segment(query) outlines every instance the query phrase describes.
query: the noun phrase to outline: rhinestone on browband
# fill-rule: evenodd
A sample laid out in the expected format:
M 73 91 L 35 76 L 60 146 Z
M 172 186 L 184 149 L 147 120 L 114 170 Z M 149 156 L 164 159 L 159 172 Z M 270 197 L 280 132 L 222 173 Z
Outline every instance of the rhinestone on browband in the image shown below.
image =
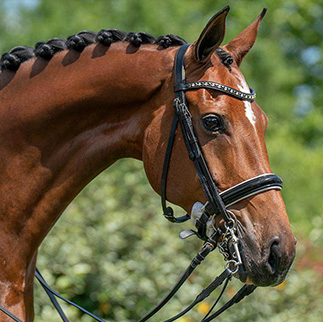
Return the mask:
M 256 94 L 254 90 L 250 87 L 250 93 L 246 93 L 225 85 L 216 82 L 208 81 L 198 81 L 200 82 L 196 82 L 186 83 L 184 89 L 185 90 L 203 88 L 205 88 L 217 90 L 226 94 L 232 96 L 241 100 L 246 100 L 252 102 L 256 98 Z

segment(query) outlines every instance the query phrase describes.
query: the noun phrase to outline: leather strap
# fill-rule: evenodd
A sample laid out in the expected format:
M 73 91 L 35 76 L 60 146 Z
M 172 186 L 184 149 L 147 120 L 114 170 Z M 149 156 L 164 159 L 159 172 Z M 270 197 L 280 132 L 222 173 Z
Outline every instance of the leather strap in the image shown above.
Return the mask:
M 82 312 L 88 315 L 94 319 L 99 322 L 106 322 L 85 309 L 71 301 L 68 300 L 55 291 L 48 285 L 39 272 L 37 268 L 35 275 L 38 280 L 44 289 L 45 289 L 53 295 L 58 298 L 75 307 L 81 311 Z M 67 322 L 68 322 L 67 318 L 65 317 Z M 56 306 L 54 307 L 57 309 L 58 309 Z
M 207 313 L 201 322 L 202 322 L 210 315 L 214 308 L 218 303 L 225 291 L 227 287 L 229 282 L 231 279 L 227 278 L 223 287 L 221 291 L 216 300 Z
M 222 232 L 220 230 L 216 231 L 203 246 L 199 253 L 195 256 L 186 270 L 182 276 L 169 293 L 149 312 L 142 318 L 138 322 L 144 322 L 154 315 L 163 308 L 176 293 L 193 272 L 197 266 L 201 264 L 201 263 L 210 253 L 212 251 L 216 248 L 218 240 L 222 235 Z
M 217 317 L 230 307 L 235 304 L 239 302 L 252 293 L 257 287 L 258 286 L 253 285 L 249 285 L 245 284 L 236 294 L 217 311 L 213 314 L 211 315 L 207 318 L 202 320 L 204 322 L 209 322 L 216 318 Z
M 251 88 L 250 89 L 249 87 L 250 93 L 246 93 L 238 90 L 229 86 L 219 83 L 211 81 L 197 81 L 199 82 L 185 83 L 177 84 L 175 87 L 175 92 L 180 91 L 184 91 L 204 88 L 218 91 L 230 96 L 237 98 L 241 100 L 245 100 L 251 102 L 253 102 L 256 97 L 256 95 L 255 91 Z
M 167 207 L 166 204 L 167 197 L 166 196 L 167 182 L 167 178 L 171 156 L 175 138 L 177 126 L 178 126 L 178 116 L 175 110 L 172 123 L 168 142 L 165 155 L 161 183 L 161 201 L 163 210 L 163 214 L 167 220 L 173 223 L 181 223 L 186 221 L 190 219 L 190 216 L 187 214 L 181 217 L 175 217 L 173 209 L 171 207 Z M 182 77 L 184 75 L 181 69 L 185 70 L 184 69 L 184 64 L 179 63 L 175 57 L 175 67 L 174 65 L 175 73 L 175 84 L 179 81 L 184 81 L 184 79 L 180 80 L 178 78 L 180 73 Z M 183 59 L 186 51 L 190 44 L 185 44 L 184 46 L 180 47 L 176 54 L 176 58 L 178 55 L 182 55 Z M 181 98 L 184 94 L 180 94 Z
M 49 289 L 44 285 L 48 283 L 46 283 L 43 277 L 37 267 L 36 270 L 35 275 L 37 279 L 40 279 L 40 283 L 43 288 L 47 294 L 56 310 L 61 318 L 63 322 L 69 322 L 64 312 L 58 302 L 56 298 L 53 294 L 53 293 L 49 291 Z M 44 281 L 45 283 L 43 283 Z
M 13 320 L 17 322 L 24 322 L 22 321 L 14 315 L 1 305 L 0 306 L 0 311 L 1 311 L 11 318 Z
M 161 202 L 163 211 L 163 215 L 164 215 L 166 219 L 173 223 L 181 223 L 186 221 L 191 218 L 190 217 L 187 213 L 185 216 L 180 217 L 176 217 L 175 218 L 173 209 L 171 207 L 167 207 L 166 204 L 167 177 L 169 168 L 170 161 L 173 147 L 176 131 L 178 123 L 178 118 L 176 113 L 174 113 L 173 121 L 171 127 L 169 138 L 166 150 L 164 161 L 161 183 Z
M 232 274 L 230 270 L 226 269 L 225 269 L 222 274 L 215 278 L 213 282 L 209 284 L 210 285 L 201 291 L 201 292 L 191 304 L 178 314 L 169 319 L 168 319 L 163 322 L 172 322 L 178 319 L 184 315 L 188 312 L 196 305 L 202 301 L 206 298 L 218 287 L 226 280 L 231 278 Z
M 245 199 L 254 195 L 270 190 L 281 190 L 283 185 L 282 179 L 274 174 L 270 173 L 268 174 L 263 174 L 244 181 L 220 193 L 220 195 L 223 200 L 226 207 L 230 206 L 238 202 L 243 199 Z
M 174 102 L 175 110 L 175 115 L 171 129 L 170 137 L 166 151 L 162 176 L 161 185 L 162 204 L 164 212 L 164 216 L 171 222 L 182 222 L 190 218 L 188 214 L 180 219 L 176 219 L 171 208 L 166 206 L 166 194 L 167 176 L 169 165 L 177 124 L 179 121 L 182 131 L 184 141 L 188 151 L 189 157 L 193 162 L 200 182 L 203 190 L 209 203 L 213 208 L 212 215 L 217 208 L 224 220 L 228 222 L 230 219 L 217 189 L 208 168 L 199 145 L 198 140 L 194 132 L 192 121 L 192 118 L 187 107 L 186 102 L 185 94 L 184 90 L 175 91 L 175 98 Z M 190 44 L 186 44 L 177 51 L 175 58 L 175 87 L 185 83 L 185 77 L 184 60 L 185 54 Z M 205 234 L 205 227 L 199 231 L 202 239 L 206 239 Z
M 212 215 L 217 208 L 222 217 L 227 222 L 231 220 L 220 197 L 218 190 L 210 173 L 199 145 L 198 140 L 194 132 L 191 115 L 189 112 L 186 101 L 184 90 L 175 91 L 175 107 L 179 120 L 185 144 L 187 148 L 190 159 L 193 161 L 197 174 L 203 190 L 210 205 L 214 208 Z M 190 44 L 186 44 L 177 51 L 175 58 L 175 87 L 185 83 L 185 75 L 184 62 L 185 54 Z

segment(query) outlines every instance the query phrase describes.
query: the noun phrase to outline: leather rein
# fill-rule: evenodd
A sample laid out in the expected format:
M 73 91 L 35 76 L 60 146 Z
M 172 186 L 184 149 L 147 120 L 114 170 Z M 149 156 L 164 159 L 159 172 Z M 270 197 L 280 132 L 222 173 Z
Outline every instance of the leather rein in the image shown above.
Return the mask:
M 201 322 L 209 322 L 222 313 L 231 306 L 239 302 L 246 296 L 250 294 L 256 289 L 255 285 L 245 285 L 227 302 L 212 315 L 211 312 L 220 299 L 233 275 L 239 270 L 239 266 L 243 264 L 239 248 L 239 239 L 236 235 L 236 219 L 234 214 L 226 208 L 251 196 L 273 189 L 282 190 L 282 180 L 275 174 L 263 174 L 244 181 L 220 193 L 210 173 L 197 137 L 194 132 L 192 117 L 189 111 L 185 95 L 186 91 L 204 88 L 216 90 L 240 100 L 245 100 L 252 102 L 256 96 L 255 92 L 250 88 L 250 93 L 245 93 L 225 85 L 210 81 L 202 81 L 186 83 L 185 78 L 184 60 L 189 44 L 185 44 L 178 49 L 175 58 L 175 93 L 174 106 L 175 110 L 168 143 L 166 150 L 161 182 L 161 198 L 164 215 L 166 219 L 173 223 L 181 223 L 191 218 L 189 215 L 175 217 L 172 207 L 166 207 L 166 195 L 167 177 L 177 126 L 180 125 L 189 157 L 193 162 L 201 185 L 207 200 L 206 204 L 202 206 L 195 221 L 196 230 L 185 230 L 179 235 L 182 239 L 195 235 L 204 241 L 202 248 L 193 259 L 188 267 L 169 293 L 149 312 L 137 322 L 145 322 L 153 316 L 167 304 L 196 268 L 217 246 L 227 262 L 224 271 L 199 293 L 193 302 L 186 308 L 176 315 L 163 322 L 172 322 L 181 317 L 206 298 L 217 288 L 223 284 L 223 287 L 216 301 Z M 50 287 L 36 268 L 35 276 L 43 287 L 57 311 L 63 322 L 69 322 L 56 297 L 72 305 L 99 322 L 105 321 L 72 302 L 64 298 Z M 216 227 L 208 236 L 208 225 L 216 216 L 221 216 L 224 221 L 224 230 Z M 22 322 L 21 320 L 0 305 L 0 310 L 17 322 Z M 234 251 L 228 251 L 228 242 L 233 246 Z

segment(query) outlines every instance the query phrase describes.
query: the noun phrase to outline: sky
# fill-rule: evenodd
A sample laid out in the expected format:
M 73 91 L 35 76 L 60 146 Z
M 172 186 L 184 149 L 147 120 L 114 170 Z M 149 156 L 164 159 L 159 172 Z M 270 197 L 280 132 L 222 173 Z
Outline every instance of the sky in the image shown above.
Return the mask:
M 31 8 L 31 9 L 37 6 L 39 2 L 39 0 L 0 0 L 0 2 L 3 2 L 3 6 L 4 10 L 6 10 L 8 14 L 13 15 L 16 13 L 19 7 L 19 6 L 23 6 L 27 8 Z

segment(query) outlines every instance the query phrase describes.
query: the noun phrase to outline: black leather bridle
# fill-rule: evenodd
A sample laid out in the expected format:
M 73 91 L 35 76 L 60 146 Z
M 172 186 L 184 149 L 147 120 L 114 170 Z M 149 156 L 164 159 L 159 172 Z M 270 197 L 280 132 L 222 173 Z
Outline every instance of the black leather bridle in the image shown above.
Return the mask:
M 232 222 L 232 218 L 228 214 L 227 207 L 256 194 L 273 189 L 282 190 L 282 180 L 276 174 L 262 174 L 258 176 L 242 182 L 220 193 L 213 180 L 204 157 L 197 137 L 194 132 L 192 121 L 192 117 L 189 111 L 185 95 L 186 91 L 194 90 L 203 88 L 216 90 L 240 100 L 245 100 L 252 103 L 256 96 L 254 90 L 250 89 L 251 93 L 245 93 L 228 86 L 218 83 L 210 81 L 202 81 L 187 83 L 185 81 L 185 75 L 184 60 L 189 44 L 186 44 L 177 50 L 175 61 L 175 94 L 174 105 L 175 111 L 165 156 L 161 182 L 161 196 L 164 215 L 169 221 L 176 223 L 180 223 L 190 219 L 189 215 L 175 218 L 172 207 L 166 207 L 166 195 L 167 177 L 176 130 L 179 122 L 181 129 L 185 144 L 188 151 L 189 158 L 193 161 L 198 177 L 207 200 L 207 204 L 203 213 L 196 223 L 197 230 L 196 235 L 203 240 L 207 240 L 206 231 L 206 225 L 211 216 L 220 215 L 226 223 Z
M 233 274 L 237 272 L 242 262 L 238 245 L 239 241 L 236 235 L 236 220 L 233 214 L 226 208 L 236 203 L 251 196 L 273 189 L 282 190 L 282 180 L 275 174 L 263 174 L 244 181 L 222 192 L 218 190 L 210 173 L 197 137 L 194 132 L 192 121 L 185 95 L 186 91 L 204 88 L 216 90 L 240 100 L 254 101 L 256 94 L 251 88 L 251 93 L 245 93 L 225 85 L 210 81 L 201 81 L 189 83 L 185 83 L 184 57 L 190 44 L 186 44 L 177 51 L 175 59 L 175 94 L 174 105 L 175 111 L 164 161 L 161 184 L 161 198 L 164 215 L 170 222 L 180 223 L 190 219 L 189 215 L 175 217 L 172 207 L 166 207 L 166 191 L 168 171 L 177 127 L 180 125 L 189 157 L 193 161 L 198 177 L 207 200 L 200 215 L 195 221 L 196 231 L 188 230 L 181 233 L 181 239 L 194 235 L 205 241 L 202 248 L 193 259 L 183 275 L 164 299 L 142 318 L 137 322 L 145 322 L 158 312 L 175 294 L 201 262 L 218 246 L 223 254 L 224 243 L 230 242 L 234 249 L 233 254 L 227 254 L 225 270 L 209 285 L 204 289 L 200 293 L 192 303 L 180 313 L 164 322 L 171 322 L 178 319 L 207 297 L 218 287 L 224 283 L 223 288 L 211 309 L 201 322 L 209 322 L 215 318 L 231 306 L 250 294 L 256 289 L 255 285 L 244 285 L 232 298 L 213 314 L 210 313 L 218 302 Z M 46 292 L 59 314 L 63 322 L 69 322 L 58 302 L 56 297 L 74 306 L 97 321 L 106 322 L 83 308 L 61 296 L 48 285 L 37 268 L 35 275 Z M 223 218 L 225 229 L 215 228 L 209 237 L 206 229 L 208 222 L 219 215 Z M 0 310 L 17 322 L 23 322 L 1 305 Z

